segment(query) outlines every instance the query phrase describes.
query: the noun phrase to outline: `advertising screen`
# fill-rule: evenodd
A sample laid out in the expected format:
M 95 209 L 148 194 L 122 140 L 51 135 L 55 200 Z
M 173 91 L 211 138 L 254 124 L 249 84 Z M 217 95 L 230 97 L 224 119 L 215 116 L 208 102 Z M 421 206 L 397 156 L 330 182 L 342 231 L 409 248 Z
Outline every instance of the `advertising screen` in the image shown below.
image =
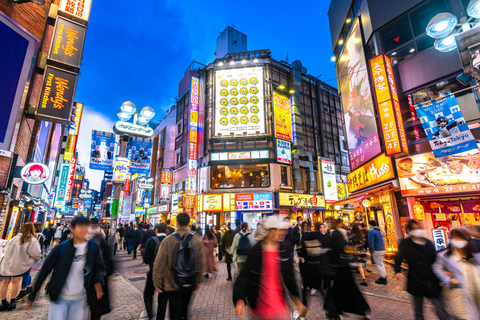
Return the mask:
M 362 36 L 359 21 L 357 18 L 352 28 L 350 35 L 345 41 L 344 48 L 338 60 L 337 69 L 338 84 L 340 89 L 346 127 L 350 162 L 352 170 L 358 167 L 372 158 L 381 152 L 381 148 L 378 133 L 370 84 L 369 82 L 368 69 L 364 54 Z
M 264 84 L 262 67 L 254 67 L 252 68 L 246 68 L 222 70 L 216 71 L 215 75 L 216 79 L 215 84 L 215 136 L 223 135 L 228 137 L 232 132 L 234 135 L 255 134 L 265 134 Z
M 323 189 L 326 202 L 333 202 L 338 200 L 337 195 L 337 190 L 335 170 L 335 163 L 332 161 L 324 159 L 320 159 L 321 163 L 323 183 Z
M 462 192 L 480 192 L 480 148 L 477 149 L 454 155 L 436 158 L 433 152 L 402 158 L 396 160 L 398 175 L 403 196 L 413 196 L 443 194 Z
M 94 130 L 92 130 L 91 152 L 90 159 L 90 169 L 110 171 L 113 167 L 113 158 L 115 146 L 115 135 L 112 133 Z
M 145 138 L 133 137 L 131 142 L 127 146 L 127 153 L 130 160 L 130 165 L 129 172 L 132 173 L 145 174 L 149 174 L 150 170 L 150 166 L 152 150 L 153 144 L 151 139 Z

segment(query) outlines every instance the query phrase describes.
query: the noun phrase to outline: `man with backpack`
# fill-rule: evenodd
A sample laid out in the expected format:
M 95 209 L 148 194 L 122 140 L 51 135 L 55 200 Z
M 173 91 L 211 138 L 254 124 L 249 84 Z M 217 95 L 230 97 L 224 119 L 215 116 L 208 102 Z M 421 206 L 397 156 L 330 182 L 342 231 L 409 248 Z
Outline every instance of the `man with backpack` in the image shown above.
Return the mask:
M 231 251 L 233 254 L 233 260 L 237 262 L 237 274 L 240 274 L 242 268 L 244 264 L 247 259 L 248 254 L 250 250 L 255 244 L 256 242 L 253 235 L 250 231 L 248 223 L 244 222 L 241 225 L 241 230 L 235 235 L 231 249 Z
M 55 246 L 45 260 L 34 284 L 33 289 L 28 298 L 28 308 L 30 308 L 43 283 L 52 272 L 48 286 L 48 293 L 50 297 L 49 312 L 49 319 L 74 320 L 84 319 L 84 316 L 86 304 L 91 302 L 93 294 L 99 301 L 103 295 L 102 285 L 106 269 L 102 255 L 98 246 L 95 242 L 86 240 L 90 225 L 90 221 L 85 216 L 77 216 L 72 221 L 70 227 L 73 238 Z
M 137 248 L 141 245 L 144 233 L 143 224 L 144 223 L 140 223 L 138 226 L 137 230 L 135 230 L 133 237 L 133 259 L 136 259 L 137 253 Z
M 153 272 L 154 262 L 158 252 L 160 246 L 162 241 L 166 238 L 166 234 L 167 226 L 164 222 L 155 226 L 156 235 L 147 240 L 145 244 L 145 248 L 143 258 L 143 262 L 149 265 L 149 270 L 147 274 L 147 280 L 145 285 L 144 294 L 144 301 L 146 309 L 149 319 L 154 319 L 153 314 L 153 297 L 155 292 L 155 288 L 152 280 Z M 157 320 L 164 319 L 166 311 L 168 299 L 168 295 L 165 293 L 161 294 L 158 294 L 158 305 L 156 318 Z
M 130 226 L 127 227 L 125 234 L 125 239 L 127 243 L 127 251 L 128 255 L 130 255 L 133 249 L 134 234 L 133 221 L 132 223 L 131 221 Z
M 201 239 L 189 233 L 188 228 L 190 221 L 189 214 L 179 213 L 176 218 L 178 230 L 165 238 L 160 245 L 154 264 L 153 271 L 153 282 L 157 292 L 160 294 L 167 293 L 169 301 L 170 320 L 182 320 L 187 319 L 188 312 L 188 308 L 193 292 L 200 284 L 202 280 L 204 271 L 203 252 L 203 244 Z

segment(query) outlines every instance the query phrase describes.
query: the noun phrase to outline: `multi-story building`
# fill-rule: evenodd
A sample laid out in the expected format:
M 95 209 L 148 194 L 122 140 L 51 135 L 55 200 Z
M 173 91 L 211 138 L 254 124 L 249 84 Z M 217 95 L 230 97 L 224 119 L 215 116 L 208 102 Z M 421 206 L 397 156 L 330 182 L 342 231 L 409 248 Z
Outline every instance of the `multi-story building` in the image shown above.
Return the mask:
M 335 88 L 310 75 L 299 60 L 289 63 L 273 59 L 269 50 L 247 50 L 247 36 L 228 26 L 217 39 L 216 59 L 207 65 L 194 62 L 188 67 L 180 83 L 176 107 L 175 145 L 173 165 L 157 168 L 172 169 L 170 213 L 182 212 L 195 213 L 200 225 L 244 220 L 254 224 L 265 215 L 274 213 L 291 214 L 303 214 L 318 220 L 325 207 L 325 188 L 329 189 L 328 201 L 337 201 L 337 185 L 346 179 L 346 174 L 350 172 L 348 154 L 345 148 L 343 118 L 340 100 Z M 319 180 L 319 164 L 321 157 L 330 170 L 328 186 Z
M 437 124 L 418 112 L 425 106 L 452 99 L 462 113 L 465 126 L 478 141 L 480 134 L 478 127 L 480 112 L 478 101 L 478 88 L 472 87 L 476 76 L 470 60 L 476 56 L 468 51 L 475 42 L 468 44 L 468 40 L 479 35 L 478 21 L 468 8 L 479 4 L 474 1 L 462 0 L 415 0 L 395 1 L 373 0 L 332 0 L 329 11 L 331 39 L 334 50 L 339 91 L 343 106 L 346 129 L 347 146 L 350 152 L 352 173 L 348 177 L 348 188 L 352 196 L 336 204 L 353 203 L 359 220 L 376 218 L 388 239 L 390 249 L 395 250 L 397 240 L 402 238 L 402 220 L 415 217 L 425 221 L 427 230 L 480 221 L 479 212 L 471 212 L 469 201 L 478 201 L 471 187 L 480 181 L 477 171 L 468 159 L 478 159 L 478 150 L 471 150 L 466 154 L 451 154 L 447 157 L 439 157 L 433 140 L 456 133 L 437 135 L 432 133 L 441 129 Z M 366 168 L 384 168 L 380 174 L 370 175 Z M 453 116 L 438 112 L 437 117 L 445 116 L 453 121 Z M 449 211 L 448 207 L 457 208 L 457 212 Z M 442 168 L 461 168 L 442 171 Z M 423 128 L 431 125 L 427 132 Z M 462 176 L 461 171 L 470 173 Z M 457 162 L 466 164 L 456 166 Z

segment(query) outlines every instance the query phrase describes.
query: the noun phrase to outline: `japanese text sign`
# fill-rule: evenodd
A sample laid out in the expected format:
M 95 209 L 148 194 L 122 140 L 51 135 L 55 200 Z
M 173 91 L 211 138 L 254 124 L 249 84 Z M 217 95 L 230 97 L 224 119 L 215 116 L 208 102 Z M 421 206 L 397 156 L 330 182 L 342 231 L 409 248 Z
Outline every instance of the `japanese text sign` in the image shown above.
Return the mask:
M 350 193 L 376 184 L 385 181 L 395 178 L 395 173 L 393 168 L 392 159 L 383 154 L 363 165 L 359 168 L 347 175 L 347 182 L 348 192 Z
M 301 194 L 285 193 L 279 192 L 279 206 L 282 207 L 286 206 L 291 207 L 295 207 L 301 209 L 325 209 L 325 199 L 323 196 L 317 195 Z
M 433 242 L 435 246 L 436 251 L 442 250 L 446 248 L 447 248 L 448 243 L 447 240 L 446 231 L 442 229 L 432 229 L 433 238 Z
M 236 210 L 241 211 L 269 210 L 273 210 L 273 200 L 272 193 L 252 193 L 248 194 L 236 194 L 235 197 L 236 206 Z
M 75 17 L 88 22 L 89 18 L 92 0 L 60 0 L 59 10 L 68 14 Z
M 274 92 L 274 104 L 275 126 L 275 137 L 281 139 L 292 141 L 292 115 L 290 99 L 287 97 L 282 96 Z
M 381 121 L 386 153 L 387 156 L 404 153 L 408 153 L 408 147 L 399 103 L 392 69 L 390 59 L 382 54 L 370 60 L 371 67 L 379 113 Z
M 222 194 L 206 194 L 204 195 L 203 196 L 203 211 L 207 212 L 218 211 L 222 211 L 223 207 L 223 198 Z
M 168 169 L 162 169 L 161 174 L 161 183 L 163 183 L 170 184 L 171 182 L 172 175 L 172 171 Z

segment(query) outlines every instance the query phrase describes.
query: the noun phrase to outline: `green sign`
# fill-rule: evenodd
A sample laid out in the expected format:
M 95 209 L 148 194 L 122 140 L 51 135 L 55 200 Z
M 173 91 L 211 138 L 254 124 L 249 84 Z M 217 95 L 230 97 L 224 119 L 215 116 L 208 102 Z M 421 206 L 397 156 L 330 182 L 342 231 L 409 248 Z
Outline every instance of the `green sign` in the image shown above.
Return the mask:
M 147 212 L 149 214 L 156 214 L 157 212 L 157 207 L 152 207 L 154 208 L 149 208 Z
M 111 216 L 114 217 L 118 217 L 118 213 L 119 201 L 118 199 L 113 199 L 111 207 Z

